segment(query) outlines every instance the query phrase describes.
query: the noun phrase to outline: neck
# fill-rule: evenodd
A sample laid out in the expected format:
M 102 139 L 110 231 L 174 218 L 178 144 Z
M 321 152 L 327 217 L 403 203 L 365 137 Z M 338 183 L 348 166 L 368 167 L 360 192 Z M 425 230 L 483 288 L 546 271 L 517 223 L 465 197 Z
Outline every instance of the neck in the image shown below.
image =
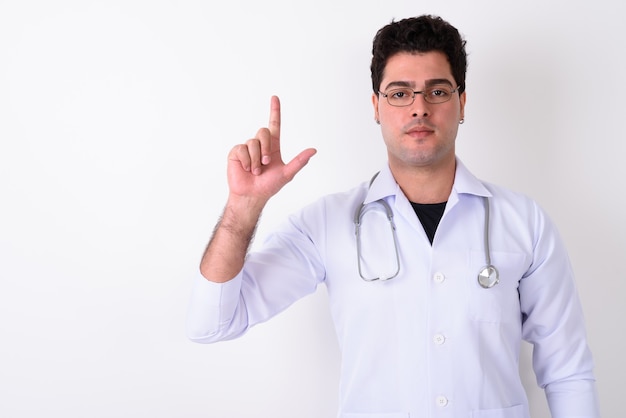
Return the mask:
M 396 167 L 390 166 L 393 175 L 403 192 L 411 202 L 418 203 L 439 203 L 446 202 L 450 195 L 454 181 L 457 161 L 453 160 L 449 163 L 438 167 Z

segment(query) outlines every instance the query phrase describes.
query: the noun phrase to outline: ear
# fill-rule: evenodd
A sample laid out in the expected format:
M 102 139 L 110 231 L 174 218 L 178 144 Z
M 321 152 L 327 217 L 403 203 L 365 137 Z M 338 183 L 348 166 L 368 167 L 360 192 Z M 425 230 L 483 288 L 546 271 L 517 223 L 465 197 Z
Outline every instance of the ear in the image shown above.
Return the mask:
M 372 95 L 372 102 L 374 110 L 374 117 L 376 122 L 380 124 L 380 118 L 378 109 L 379 101 L 379 95 L 374 93 Z
M 464 119 L 464 110 L 466 102 L 466 92 L 464 91 L 460 96 L 460 119 Z

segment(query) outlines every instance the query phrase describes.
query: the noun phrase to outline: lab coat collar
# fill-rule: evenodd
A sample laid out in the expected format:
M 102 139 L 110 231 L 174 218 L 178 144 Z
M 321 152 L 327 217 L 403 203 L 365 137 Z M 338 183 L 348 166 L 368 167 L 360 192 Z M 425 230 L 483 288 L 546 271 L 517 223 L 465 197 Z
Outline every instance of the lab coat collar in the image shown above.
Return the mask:
M 492 195 L 483 182 L 473 175 L 461 161 L 457 156 L 455 178 L 453 189 L 457 194 L 468 194 L 486 197 L 491 197 Z
M 452 195 L 467 194 L 490 197 L 491 193 L 480 180 L 473 175 L 457 157 L 456 164 L 455 178 L 452 191 Z M 395 196 L 403 193 L 392 174 L 388 164 L 383 167 L 370 184 L 368 192 L 364 201 L 365 204 L 390 196 Z

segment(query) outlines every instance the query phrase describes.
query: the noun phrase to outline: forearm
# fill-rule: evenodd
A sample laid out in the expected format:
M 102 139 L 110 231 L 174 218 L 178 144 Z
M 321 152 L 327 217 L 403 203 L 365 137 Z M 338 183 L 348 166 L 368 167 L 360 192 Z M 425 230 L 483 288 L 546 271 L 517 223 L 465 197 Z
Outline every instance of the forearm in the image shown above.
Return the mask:
M 200 272 L 207 280 L 218 283 L 224 283 L 236 276 L 242 268 L 262 211 L 264 203 L 256 200 L 230 196 L 222 216 L 218 222 L 200 263 Z

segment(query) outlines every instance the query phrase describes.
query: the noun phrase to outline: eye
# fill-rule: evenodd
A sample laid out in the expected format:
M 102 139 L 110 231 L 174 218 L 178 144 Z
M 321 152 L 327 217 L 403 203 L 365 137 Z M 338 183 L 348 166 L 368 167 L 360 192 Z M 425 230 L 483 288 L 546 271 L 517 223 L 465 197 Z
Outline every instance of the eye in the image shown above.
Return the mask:
M 432 97 L 439 98 L 439 99 L 447 97 L 450 93 L 450 90 L 444 87 L 435 87 L 428 90 L 428 95 Z
M 385 96 L 390 105 L 395 106 L 405 106 L 409 105 L 413 102 L 413 98 L 415 97 L 413 90 L 409 88 L 401 88 L 399 89 L 393 89 L 387 92 Z
M 394 99 L 401 99 L 405 98 L 409 96 L 409 94 L 407 90 L 396 90 L 391 92 L 390 93 L 390 97 Z

